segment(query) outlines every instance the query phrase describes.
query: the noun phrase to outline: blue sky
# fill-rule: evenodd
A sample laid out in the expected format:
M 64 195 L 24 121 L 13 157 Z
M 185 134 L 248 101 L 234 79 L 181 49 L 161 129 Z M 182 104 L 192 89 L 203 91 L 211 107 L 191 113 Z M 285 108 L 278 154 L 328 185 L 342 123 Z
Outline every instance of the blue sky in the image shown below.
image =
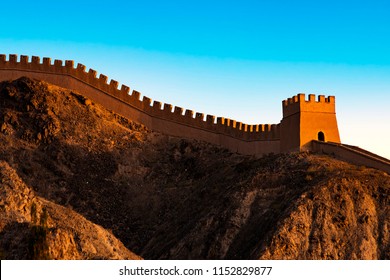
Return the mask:
M 390 148 L 388 144 L 390 137 L 390 94 L 390 19 L 388 15 L 390 5 L 389 1 L 244 1 L 199 1 L 22 1 L 2 3 L 0 42 L 0 52 L 33 55 L 63 59 L 72 59 L 109 76 L 156 100 L 210 114 L 229 117 L 248 123 L 278 123 L 281 118 L 281 100 L 302 92 L 336 96 L 338 120 L 342 141 L 349 144 L 357 145 L 390 158 Z

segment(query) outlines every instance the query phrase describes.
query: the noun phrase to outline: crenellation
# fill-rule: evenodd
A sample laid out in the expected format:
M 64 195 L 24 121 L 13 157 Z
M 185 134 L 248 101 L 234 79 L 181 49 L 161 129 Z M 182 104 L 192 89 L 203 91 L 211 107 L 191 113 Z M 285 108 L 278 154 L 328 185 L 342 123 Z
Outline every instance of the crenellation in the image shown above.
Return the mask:
M 174 114 L 178 115 L 183 116 L 183 112 L 184 112 L 183 108 L 176 106 L 175 106 L 174 110 Z
M 220 124 L 222 125 L 218 126 L 217 131 L 221 132 L 219 133 L 229 134 L 231 130 L 230 125 L 230 120 L 229 118 L 225 118 L 221 117 L 216 119 L 218 124 L 218 120 L 222 123 Z
M 260 133 L 264 133 L 266 131 L 265 126 L 264 124 L 259 124 L 259 131 Z
M 163 111 L 167 112 L 172 113 L 173 106 L 170 104 L 164 103 L 163 107 Z
M 116 90 L 114 93 L 115 96 L 126 103 L 131 104 L 131 98 L 129 94 L 130 90 L 130 88 L 122 84 L 120 90 Z
M 17 64 L 18 61 L 17 60 L 18 56 L 15 54 L 10 54 L 9 57 L 9 63 L 12 64 Z
M 216 120 L 215 116 L 211 115 L 206 115 L 206 122 L 210 124 L 215 124 L 215 118 Z
M 103 85 L 106 86 L 108 85 L 108 77 L 102 74 L 100 74 L 99 77 L 99 82 L 102 87 Z
M 269 129 L 269 125 L 267 124 L 262 124 L 262 131 L 260 133 L 260 139 L 264 140 L 268 140 L 270 139 L 269 135 L 270 135 Z
M 222 126 L 226 125 L 225 124 L 225 118 L 221 117 L 217 117 L 217 125 Z
M 93 69 L 88 69 L 88 72 L 86 74 L 82 74 L 83 76 L 83 80 L 84 78 L 86 82 L 94 87 L 99 87 L 100 81 L 97 77 L 97 71 L 96 71 Z
M 122 84 L 120 92 L 121 90 L 122 94 L 129 95 L 130 89 L 128 86 Z
M 42 61 L 42 64 L 45 68 L 46 66 L 48 70 L 49 68 L 52 64 L 51 63 L 51 58 L 45 57 L 44 57 Z
M 80 63 L 79 64 L 78 62 L 77 67 L 76 69 L 80 72 L 82 72 L 86 73 L 86 66 Z
M 308 97 L 307 101 L 306 99 L 306 95 L 302 93 L 287 99 L 282 102 L 283 107 L 289 107 L 294 106 L 300 103 L 332 103 L 336 102 L 334 96 L 330 96 L 326 97 L 323 95 L 319 95 L 316 101 L 316 95 L 314 94 L 309 94 Z
M 329 103 L 333 103 L 334 105 L 335 101 L 335 96 L 328 96 L 327 99 L 328 104 Z
M 83 81 L 89 80 L 88 79 L 88 73 L 86 71 L 86 67 L 82 64 L 78 63 L 76 68 L 73 72 L 72 70 L 72 75 L 74 75 L 76 79 Z
M 29 62 L 28 61 L 28 56 L 22 55 L 20 57 L 20 63 L 23 65 L 27 66 Z
M 225 133 L 229 135 L 233 135 L 234 131 L 235 128 L 232 126 L 232 122 L 231 119 L 227 118 L 225 118 L 224 131 L 223 129 L 224 133 Z
M 108 77 L 102 74 L 100 74 L 98 79 L 96 83 L 96 85 L 97 87 L 105 92 L 109 92 L 109 90 Z
M 140 100 L 140 96 L 141 96 L 140 92 L 139 92 L 135 90 L 133 90 L 131 96 L 133 100 L 141 101 Z
M 39 65 L 40 65 L 40 57 L 36 56 L 32 56 L 31 60 L 31 64 L 36 66 Z
M 232 121 L 228 118 L 222 118 L 223 120 L 223 124 L 225 127 L 229 127 L 230 125 L 230 121 Z
M 153 109 L 157 111 L 161 111 L 162 109 L 162 103 L 158 101 L 154 101 L 153 104 Z
M 74 68 L 74 61 L 72 60 L 65 60 L 65 67 L 69 70 L 73 70 Z
M 65 72 L 65 68 L 63 66 L 63 61 L 61 60 L 55 59 L 54 64 L 55 72 L 58 73 L 63 73 Z
M 240 122 L 236 122 L 236 125 L 234 129 L 234 136 L 238 138 L 243 138 L 244 131 L 242 129 L 242 123 Z
M 28 63 L 28 69 L 31 70 L 39 70 L 37 71 L 44 70 L 45 72 L 45 69 L 43 69 L 43 65 L 41 63 L 40 57 L 34 56 L 31 57 L 31 61 L 32 62 Z
M 185 116 L 192 119 L 194 118 L 194 112 L 192 110 L 186 109 L 185 112 Z
M 204 114 L 199 112 L 196 112 L 195 117 L 195 119 L 201 122 L 205 121 L 204 120 Z
M 63 64 L 62 60 L 55 59 L 54 64 L 54 65 L 58 71 L 61 67 L 62 69 Z
M 151 101 L 153 101 L 149 98 L 145 96 L 143 96 L 142 102 L 143 102 L 145 106 L 149 106 L 150 108 L 151 104 Z
M 111 87 L 109 88 L 115 91 L 118 90 L 119 83 L 118 82 L 118 81 L 111 79 L 110 82 L 109 86 Z
M 89 69 L 88 72 L 88 80 L 90 81 L 97 80 L 97 71 L 93 69 Z

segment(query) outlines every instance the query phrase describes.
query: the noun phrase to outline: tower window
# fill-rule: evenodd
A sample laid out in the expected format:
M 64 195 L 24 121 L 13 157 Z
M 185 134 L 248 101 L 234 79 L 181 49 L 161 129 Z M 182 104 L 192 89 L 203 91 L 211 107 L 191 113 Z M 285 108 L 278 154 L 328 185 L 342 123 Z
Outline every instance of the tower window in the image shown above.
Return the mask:
M 318 133 L 318 141 L 320 141 L 324 142 L 325 140 L 325 136 L 323 132 L 321 131 L 319 132 Z

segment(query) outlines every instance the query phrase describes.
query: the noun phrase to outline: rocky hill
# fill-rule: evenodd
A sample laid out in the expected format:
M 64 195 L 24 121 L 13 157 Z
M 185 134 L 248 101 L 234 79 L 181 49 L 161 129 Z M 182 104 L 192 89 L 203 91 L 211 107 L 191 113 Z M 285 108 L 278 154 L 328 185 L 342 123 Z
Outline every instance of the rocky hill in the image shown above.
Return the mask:
M 21 180 L 15 171 L 5 161 L 0 161 L 1 199 L 0 225 L 1 233 L 0 245 L 2 257 L 9 259 L 49 259 L 140 259 L 140 257 L 131 252 L 114 236 L 102 227 L 92 223 L 73 211 L 35 195 L 33 191 Z
M 61 258 L 65 259 L 102 258 L 137 258 L 136 254 L 146 259 L 389 259 L 390 219 L 389 192 L 390 176 L 383 172 L 349 164 L 326 156 L 303 153 L 271 155 L 260 158 L 238 155 L 204 142 L 167 136 L 149 130 L 143 126 L 121 117 L 77 93 L 39 81 L 22 78 L 0 84 L 0 164 L 1 192 L 0 225 L 1 232 L 0 251 L 2 258 Z M 18 239 L 11 238 L 13 233 Z

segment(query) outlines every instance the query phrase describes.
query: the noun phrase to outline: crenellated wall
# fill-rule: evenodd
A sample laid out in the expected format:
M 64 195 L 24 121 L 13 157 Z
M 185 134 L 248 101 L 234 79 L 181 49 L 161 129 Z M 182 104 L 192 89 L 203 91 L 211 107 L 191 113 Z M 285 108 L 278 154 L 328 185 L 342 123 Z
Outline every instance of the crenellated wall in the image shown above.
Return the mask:
M 283 112 L 283 117 L 287 117 L 300 112 L 325 112 L 334 114 L 336 113 L 335 108 L 335 97 L 333 96 L 326 97 L 323 95 L 319 95 L 316 101 L 316 97 L 313 93 L 308 95 L 308 100 L 305 99 L 305 94 L 299 94 L 287 99 L 282 102 Z
M 234 152 L 258 155 L 280 152 L 280 124 L 262 124 L 250 125 L 226 118 L 207 115 L 167 104 L 156 101 L 152 103 L 151 99 L 145 96 L 141 100 L 141 94 L 125 85 L 121 85 L 115 80 L 108 81 L 107 76 L 101 74 L 97 77 L 97 71 L 91 69 L 87 71 L 85 65 L 79 64 L 75 67 L 74 62 L 70 60 L 63 61 L 59 60 L 52 61 L 49 57 L 41 59 L 36 56 L 32 56 L 30 61 L 28 56 L 9 55 L 8 61 L 6 55 L 0 55 L 0 80 L 10 80 L 25 76 L 36 79 L 44 80 L 55 85 L 77 91 L 95 102 L 103 105 L 107 108 L 130 119 L 141 123 L 154 130 L 170 135 L 202 140 L 225 147 Z
M 282 102 L 283 112 L 283 118 L 280 124 L 262 124 L 250 125 L 226 118 L 200 113 L 152 100 L 144 95 L 141 100 L 141 94 L 125 85 L 121 85 L 115 80 L 108 81 L 107 76 L 101 74 L 98 76 L 96 71 L 92 69 L 86 70 L 85 65 L 79 64 L 75 67 L 74 62 L 70 60 L 63 61 L 46 58 L 32 57 L 12 55 L 0 55 L 0 81 L 16 79 L 23 76 L 46 81 L 58 86 L 76 91 L 107 108 L 130 119 L 143 124 L 151 129 L 168 135 L 200 140 L 219 145 L 237 153 L 260 156 L 264 154 L 306 150 L 334 154 L 340 158 L 356 164 L 362 164 L 390 172 L 390 161 L 359 148 L 340 144 L 340 140 L 336 116 L 335 97 L 319 95 L 317 101 L 314 94 L 309 95 L 307 101 L 304 94 L 299 94 Z
M 325 97 L 324 95 L 319 95 L 317 101 L 314 94 L 310 94 L 307 101 L 305 98 L 305 94 L 298 94 L 298 95 L 283 101 L 282 103 L 283 111 L 283 118 L 281 124 L 281 151 L 285 152 L 305 150 L 311 150 L 310 142 L 313 140 L 319 140 L 319 133 L 323 133 L 324 141 L 330 141 L 340 143 L 340 139 L 336 117 L 335 98 L 334 96 Z

